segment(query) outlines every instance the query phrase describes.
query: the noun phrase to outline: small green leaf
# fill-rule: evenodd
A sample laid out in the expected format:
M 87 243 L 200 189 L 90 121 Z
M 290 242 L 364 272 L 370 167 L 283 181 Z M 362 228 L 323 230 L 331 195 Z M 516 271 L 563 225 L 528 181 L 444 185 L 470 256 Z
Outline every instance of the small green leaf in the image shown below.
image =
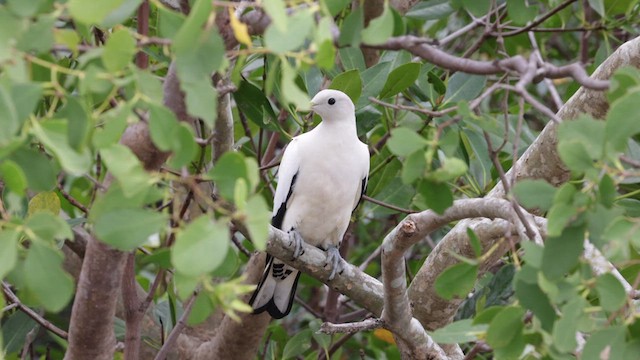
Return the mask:
M 605 16 L 605 11 L 604 0 L 588 0 L 589 6 L 595 10 L 600 16 L 604 18 Z
M 305 10 L 292 14 L 288 17 L 285 29 L 281 29 L 278 24 L 274 23 L 266 29 L 264 36 L 264 41 L 267 48 L 274 53 L 283 54 L 290 51 L 296 50 L 302 46 L 312 31 L 314 22 L 312 12 Z
M 607 273 L 600 276 L 596 279 L 596 289 L 600 298 L 600 304 L 605 311 L 613 312 L 621 308 L 625 304 L 627 297 L 625 289 L 617 278 L 609 273 Z
M 637 105 L 640 100 L 640 89 L 635 89 L 613 102 L 607 114 L 607 119 L 605 129 L 606 140 L 612 146 L 615 151 L 624 151 L 627 146 L 627 140 L 632 136 L 640 132 L 640 122 L 636 121 L 634 117 L 628 115 L 633 113 L 637 110 Z
M 112 72 L 115 72 L 124 69 L 131 61 L 136 51 L 136 42 L 127 29 L 118 29 L 109 36 L 102 53 L 102 59 L 106 69 Z
M 39 8 L 42 4 L 43 0 L 33 0 L 29 1 L 17 0 L 8 0 L 7 3 L 11 11 L 17 15 L 23 17 L 27 17 L 35 15 Z
M 423 196 L 425 201 L 429 208 L 433 210 L 439 214 L 443 214 L 445 210 L 453 204 L 453 195 L 449 186 L 445 183 L 435 182 L 425 179 L 423 179 L 418 186 L 419 193 Z
M 206 320 L 215 308 L 208 294 L 201 292 L 196 296 L 193 304 L 191 312 L 187 320 L 187 323 L 192 326 L 201 323 Z
M 600 360 L 604 359 L 601 355 L 606 348 L 608 348 L 607 354 L 610 354 L 606 358 L 613 360 L 614 359 L 622 359 L 621 353 L 625 350 L 625 327 L 621 325 L 617 325 L 600 329 L 591 334 L 583 348 L 581 360 Z
M 58 312 L 64 308 L 72 297 L 74 287 L 72 278 L 62 270 L 63 257 L 61 253 L 54 250 L 49 247 L 42 245 L 38 242 L 33 242 L 28 252 L 24 266 L 24 276 L 27 286 L 41 305 L 47 310 L 54 313 Z
M 340 47 L 349 46 L 353 48 L 357 48 L 360 43 L 362 35 L 361 34 L 362 30 L 364 27 L 364 19 L 362 7 L 358 6 L 357 8 L 350 12 L 342 23 L 338 42 Z
M 433 0 L 429 1 L 423 1 L 418 3 L 414 6 L 407 12 L 405 16 L 409 18 L 413 18 L 425 21 L 428 20 L 438 20 L 443 19 L 449 16 L 454 10 L 450 4 L 450 0 Z
M 469 238 L 470 243 L 476 257 L 480 257 L 482 254 L 482 247 L 481 243 L 479 239 L 473 230 L 469 227 L 468 227 L 466 233 L 467 231 L 467 235 Z
M 455 298 L 465 298 L 473 288 L 478 274 L 478 266 L 460 262 L 448 268 L 441 273 L 436 280 L 435 284 L 435 288 L 438 295 L 447 300 Z
M 178 272 L 188 276 L 196 276 L 205 274 L 214 270 L 224 261 L 227 252 L 229 248 L 229 231 L 226 225 L 219 222 L 215 222 L 206 215 L 202 215 L 187 225 L 184 229 L 180 231 L 176 237 L 176 241 L 171 250 L 171 260 L 173 264 Z
M 511 0 L 507 2 L 507 9 L 510 19 L 515 23 L 519 25 L 524 25 L 528 22 L 534 20 L 538 12 L 538 6 L 531 6 L 524 0 Z
M 220 193 L 223 197 L 229 200 L 233 199 L 236 181 L 239 178 L 243 178 L 248 181 L 246 164 L 243 155 L 237 152 L 226 152 L 217 162 L 209 174 L 213 178 Z
M 546 240 L 543 254 L 542 265 L 542 270 L 545 276 L 550 280 L 556 280 L 562 277 L 574 267 L 578 264 L 579 257 L 583 251 L 583 246 L 585 231 L 584 226 L 572 226 L 564 229 L 560 236 L 551 236 Z
M 561 141 L 558 145 L 558 152 L 561 159 L 567 166 L 571 170 L 577 173 L 581 173 L 594 168 L 593 162 L 584 144 L 578 141 Z
M 427 176 L 430 180 L 437 182 L 441 182 L 450 181 L 455 179 L 463 175 L 467 172 L 468 168 L 467 164 L 462 160 L 458 158 L 454 157 L 445 158 L 440 168 L 434 170 L 428 173 Z
M 423 152 L 417 151 L 405 157 L 403 164 L 401 176 L 403 183 L 407 184 L 411 184 L 417 179 L 422 177 L 427 164 L 426 165 L 426 160 Z
M 20 166 L 26 177 L 29 188 L 34 191 L 47 191 L 52 189 L 56 183 L 56 173 L 52 162 L 42 153 L 31 149 L 21 148 L 11 154 L 10 158 Z
M 473 324 L 471 319 L 465 319 L 463 320 L 455 321 L 442 328 L 440 328 L 430 334 L 434 341 L 441 344 L 456 344 L 476 341 L 479 335 L 483 333 L 486 330 L 487 326 L 483 324 Z
M 577 210 L 574 205 L 570 204 L 560 203 L 555 203 L 551 208 L 547 216 L 548 217 L 547 230 L 548 236 L 559 236 L 565 228 L 573 219 L 577 214 Z
M 14 267 L 16 265 L 18 257 L 18 234 L 15 230 L 11 229 L 0 230 L 0 280 L 4 278 Z
M 416 132 L 408 128 L 402 127 L 391 130 L 391 136 L 388 141 L 387 144 L 389 148 L 395 155 L 402 156 L 407 156 L 423 148 L 427 145 L 427 141 Z
M 360 77 L 359 69 L 352 69 L 336 76 L 332 81 L 329 88 L 339 90 L 347 94 L 351 99 L 354 104 L 357 103 L 360 96 L 362 92 L 362 81 Z
M 167 215 L 155 211 L 143 209 L 117 209 L 115 210 L 106 212 L 97 217 L 95 221 L 95 230 L 96 234 L 100 240 L 118 249 L 126 251 L 132 250 L 139 246 L 145 244 L 150 236 L 161 231 L 167 224 Z
M 553 205 L 553 201 L 556 190 L 557 189 L 545 181 L 537 179 L 536 180 L 524 179 L 517 182 L 513 189 L 514 194 L 520 204 L 527 208 L 539 208 L 542 210 L 548 210 Z
M 146 192 L 154 182 L 150 175 L 143 169 L 142 165 L 134 153 L 126 146 L 119 144 L 114 144 L 106 148 L 103 148 L 100 152 L 103 160 L 122 188 L 124 195 L 129 197 L 135 194 Z
M 617 190 L 612 178 L 608 174 L 604 174 L 599 184 L 598 189 L 598 198 L 601 204 L 608 208 L 613 206 L 615 199 L 618 195 Z
M 477 97 L 481 93 L 485 86 L 486 82 L 486 76 L 480 75 L 474 75 L 462 72 L 457 72 L 448 80 L 444 101 L 446 103 L 456 103 L 463 100 L 471 100 Z
M 269 16 L 274 26 L 283 32 L 287 30 L 288 18 L 286 12 L 286 6 L 283 0 L 263 0 L 262 5 L 264 10 Z
M 544 330 L 551 332 L 556 317 L 555 310 L 547 295 L 541 289 L 538 283 L 537 277 L 538 273 L 536 269 L 526 264 L 519 273 L 517 273 L 514 281 L 515 285 L 515 295 L 521 305 L 531 310 L 540 321 Z M 527 278 L 532 277 L 532 279 Z
M 276 116 L 270 103 L 263 91 L 251 83 L 245 80 L 242 80 L 237 91 L 232 94 L 239 110 L 250 120 L 262 128 L 272 131 L 276 131 L 278 128 L 276 121 Z
M 27 179 L 25 174 L 20 166 L 13 161 L 9 160 L 4 160 L 0 165 L 0 175 L 4 181 L 4 183 L 7 187 L 9 189 L 20 196 L 23 196 L 28 185 Z
M 269 230 L 269 226 L 271 219 L 271 212 L 263 198 L 258 195 L 253 195 L 246 204 L 246 218 L 245 222 L 254 245 L 259 250 L 264 250 L 268 239 Z
M 393 35 L 394 25 L 394 17 L 392 12 L 389 7 L 387 2 L 385 2 L 384 9 L 381 15 L 370 21 L 368 26 L 361 33 L 363 43 L 371 45 L 376 45 L 384 43 Z
M 34 213 L 27 218 L 25 225 L 28 229 L 27 235 L 33 234 L 38 238 L 45 241 L 72 239 L 73 235 L 69 226 L 66 222 L 56 215 L 54 215 L 47 211 L 40 211 Z
M 45 211 L 55 216 L 59 214 L 61 207 L 61 203 L 59 198 L 55 192 L 49 192 L 42 192 L 37 194 L 29 201 L 28 208 L 28 215 L 31 215 L 39 211 Z
M 494 349 L 507 347 L 517 334 L 521 333 L 524 325 L 524 319 L 525 310 L 519 307 L 512 306 L 505 308 L 495 316 L 488 327 L 486 341 Z
M 175 136 L 178 126 L 178 121 L 174 113 L 162 105 L 154 104 L 149 104 L 149 109 L 150 113 L 149 120 L 149 129 L 151 137 L 155 145 L 162 151 L 169 151 L 175 149 Z
M 311 346 L 311 331 L 307 329 L 299 332 L 288 340 L 284 348 L 282 358 L 285 359 L 295 358 L 300 355 L 307 351 Z
M 44 145 L 54 153 L 56 158 L 67 172 L 72 175 L 80 176 L 88 171 L 92 161 L 90 152 L 86 149 L 80 152 L 77 151 L 70 146 L 68 139 L 68 123 L 64 120 L 49 120 L 42 123 L 36 122 L 32 122 L 32 132 Z
M 299 110 L 308 110 L 310 107 L 310 100 L 306 92 L 302 91 L 297 85 L 295 80 L 297 75 L 294 69 L 285 61 L 281 61 L 282 77 L 281 81 L 282 95 L 287 102 L 294 105 Z
M 576 334 L 578 331 L 578 322 L 586 303 L 584 299 L 576 295 L 572 300 L 562 307 L 562 315 L 559 320 L 555 322 L 553 329 L 552 335 L 554 342 L 554 346 L 559 350 L 563 352 L 573 352 L 577 346 Z
M 391 71 L 379 96 L 381 98 L 385 98 L 393 96 L 406 89 L 415 82 L 419 75 L 421 66 L 420 63 L 415 63 L 411 62 L 406 64 L 402 65 Z
M 185 94 L 185 102 L 190 115 L 201 118 L 209 128 L 213 128 L 217 117 L 218 101 L 218 94 L 216 89 L 211 84 L 209 80 L 209 74 L 197 81 L 185 82 L 181 82 L 181 87 Z

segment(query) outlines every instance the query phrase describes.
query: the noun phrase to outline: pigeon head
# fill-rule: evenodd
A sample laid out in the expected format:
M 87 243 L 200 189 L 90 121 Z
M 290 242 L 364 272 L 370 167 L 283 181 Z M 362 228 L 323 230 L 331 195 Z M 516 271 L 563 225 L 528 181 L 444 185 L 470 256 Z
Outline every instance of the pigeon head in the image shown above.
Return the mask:
M 354 105 L 350 98 L 344 93 L 340 91 L 327 89 L 319 92 L 315 95 L 311 101 L 311 109 L 315 112 L 325 121 L 336 121 L 342 119 L 348 119 L 353 117 L 355 109 Z

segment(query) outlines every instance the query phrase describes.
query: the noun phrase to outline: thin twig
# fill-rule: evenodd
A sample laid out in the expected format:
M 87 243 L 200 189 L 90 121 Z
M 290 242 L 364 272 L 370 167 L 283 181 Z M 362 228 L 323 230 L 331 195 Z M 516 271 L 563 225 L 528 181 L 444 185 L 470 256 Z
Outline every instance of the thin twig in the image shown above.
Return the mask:
M 7 283 L 3 281 L 2 284 L 3 291 L 8 300 L 17 305 L 18 308 L 38 323 L 53 333 L 60 337 L 64 339 L 68 339 L 68 333 L 65 331 L 59 328 L 44 318 L 39 314 L 27 306 L 21 303 L 19 299 L 12 291 Z
M 370 197 L 366 195 L 363 195 L 362 197 L 364 201 L 365 200 L 378 205 L 397 211 L 408 214 L 414 213 L 418 212 L 417 211 L 406 209 L 390 204 L 381 201 Z
M 167 356 L 173 345 L 182 331 L 186 325 L 186 321 L 190 313 L 196 298 L 198 294 L 197 290 L 186 302 L 184 305 L 183 312 L 177 323 L 174 327 L 160 350 L 154 359 L 157 360 L 165 360 Z

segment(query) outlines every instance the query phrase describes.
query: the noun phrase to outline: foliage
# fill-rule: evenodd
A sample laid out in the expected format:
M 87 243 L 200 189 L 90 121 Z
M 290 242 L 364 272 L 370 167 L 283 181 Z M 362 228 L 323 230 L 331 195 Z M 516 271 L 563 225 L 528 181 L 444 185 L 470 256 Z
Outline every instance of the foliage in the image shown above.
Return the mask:
M 372 149 L 368 196 L 400 209 L 445 211 L 457 198 L 482 197 L 501 180 L 496 164 L 506 169 L 525 151 L 548 118 L 517 94 L 503 89 L 475 102 L 498 77 L 455 72 L 415 58 L 407 51 L 384 51 L 369 65 L 360 45 L 381 45 L 394 36 L 409 34 L 439 40 L 488 13 L 490 1 L 420 1 L 403 16 L 386 0 L 380 15 L 365 25 L 364 10 L 344 0 L 298 1 L 265 0 L 257 4 L 272 18 L 263 35 L 253 36 L 232 10 L 229 27 L 240 45 L 229 51 L 211 15 L 228 11 L 222 2 L 194 0 L 187 16 L 159 1 L 150 1 L 149 36 L 138 34 L 136 10 L 143 0 L 102 1 L 0 0 L 0 215 L 0 278 L 13 289 L 24 305 L 37 309 L 57 327 L 67 328 L 78 274 L 66 263 L 77 228 L 84 228 L 111 247 L 136 253 L 136 282 L 148 291 L 157 273 L 171 272 L 154 293 L 154 306 L 167 334 L 176 324 L 184 302 L 199 288 L 189 319 L 190 326 L 203 321 L 218 308 L 231 315 L 249 310 L 238 298 L 252 290 L 240 281 L 247 258 L 240 250 L 265 250 L 276 169 L 259 169 L 278 160 L 269 144 L 281 149 L 291 137 L 314 126 L 319 119 L 307 115 L 309 99 L 324 86 L 345 91 L 355 103 L 358 134 Z M 579 344 L 575 334 L 584 335 L 583 359 L 599 358 L 605 351 L 611 359 L 634 359 L 640 346 L 638 306 L 615 275 L 594 273 L 583 256 L 585 238 L 596 246 L 636 288 L 640 274 L 640 238 L 636 235 L 640 213 L 639 143 L 640 123 L 635 115 L 640 95 L 640 71 L 626 67 L 614 74 L 608 96 L 611 105 L 604 122 L 585 115 L 558 125 L 558 155 L 571 174 L 571 181 L 556 188 L 542 179 L 517 182 L 508 196 L 546 216 L 548 223 L 544 248 L 529 241 L 514 245 L 499 271 L 482 273 L 478 267 L 485 251 L 470 233 L 476 256 L 443 271 L 435 286 L 443 299 L 464 298 L 456 322 L 430 333 L 438 343 L 458 343 L 467 351 L 481 340 L 489 346 L 495 359 L 571 358 Z M 637 24 L 639 6 L 636 0 L 590 0 L 571 4 L 539 24 L 535 33 L 543 58 L 556 64 L 575 61 L 582 46 L 593 71 Z M 355 357 L 363 347 L 366 358 L 399 358 L 397 346 L 383 331 L 356 334 L 337 350 L 332 347 L 344 337 L 318 334 L 320 320 L 296 304 L 288 322 L 272 322 L 265 337 L 264 358 Z M 366 202 L 357 210 L 347 260 L 355 265 L 364 262 L 403 215 L 396 210 Z M 68 343 L 45 330 L 18 308 L 2 311 L 2 349 L 6 358 L 17 358 L 31 330 L 38 331 L 32 345 L 38 355 L 62 356 Z M 447 53 L 490 59 L 529 53 L 533 48 L 527 33 L 501 38 L 486 34 L 472 54 L 465 54 L 481 33 L 469 31 L 445 46 Z M 128 126 L 147 123 L 154 146 L 172 155 L 162 168 L 150 171 L 130 148 L 118 142 Z M 211 141 L 222 112 L 217 97 L 227 90 L 212 81 L 211 73 L 221 74 L 231 85 L 234 150 L 216 155 Z M 528 24 L 560 3 L 554 0 L 507 0 L 504 22 L 516 27 Z M 189 115 L 198 121 L 184 121 L 163 103 L 163 81 L 174 61 Z M 528 86 L 528 90 L 552 108 L 551 83 L 565 102 L 580 85 L 561 79 Z M 320 312 L 318 280 L 304 276 L 298 289 L 302 300 Z M 431 250 L 421 243 L 408 258 L 408 267 L 414 274 Z M 149 68 L 135 67 L 139 50 L 150 56 Z M 581 31 L 560 31 L 597 25 L 585 41 Z M 379 278 L 380 265 L 373 261 L 365 271 Z M 446 234 L 442 230 L 431 235 L 435 244 Z M 340 33 L 334 44 L 334 24 Z

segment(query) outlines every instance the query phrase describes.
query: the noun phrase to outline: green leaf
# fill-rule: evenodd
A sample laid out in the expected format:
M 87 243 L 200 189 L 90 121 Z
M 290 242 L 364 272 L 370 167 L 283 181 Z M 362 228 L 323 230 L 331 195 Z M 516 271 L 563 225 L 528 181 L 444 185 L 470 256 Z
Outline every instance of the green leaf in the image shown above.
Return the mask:
M 444 99 L 444 103 L 456 103 L 463 100 L 471 100 L 477 97 L 482 91 L 486 83 L 486 76 L 480 75 L 474 75 L 462 72 L 457 72 L 449 79 Z
M 606 352 L 609 354 L 608 359 L 622 359 L 621 353 L 624 351 L 625 335 L 626 332 L 624 326 L 620 325 L 600 329 L 591 334 L 583 348 L 581 360 L 602 360 L 601 354 L 606 347 L 610 349 Z
M 126 197 L 130 197 L 136 194 L 146 192 L 154 182 L 150 175 L 143 169 L 142 165 L 134 153 L 126 146 L 119 144 L 114 144 L 100 151 L 102 159 L 107 166 L 109 170 L 114 176 L 120 185 Z
M 7 3 L 10 10 L 17 15 L 24 17 L 29 17 L 35 15 L 39 8 L 42 4 L 43 0 L 33 0 L 29 1 L 17 0 L 8 0 Z
M 470 243 L 476 257 L 480 257 L 482 254 L 482 247 L 481 243 L 479 239 L 473 230 L 472 230 L 469 226 L 466 231 L 469 238 Z
M 561 123 L 558 127 L 558 138 L 560 143 L 576 141 L 582 144 L 591 159 L 596 160 L 601 159 L 604 151 L 605 135 L 605 129 L 606 123 L 600 120 L 597 120 L 585 115 L 581 115 L 578 119 Z
M 282 76 L 281 83 L 282 95 L 287 102 L 292 104 L 299 110 L 308 110 L 310 107 L 310 100 L 306 92 L 302 91 L 298 86 L 295 81 L 297 75 L 294 69 L 285 61 L 281 61 Z
M 127 126 L 127 119 L 131 114 L 132 108 L 126 105 L 124 106 L 120 106 L 102 114 L 99 121 L 103 126 L 96 129 L 93 135 L 93 145 L 98 149 L 102 149 L 118 142 L 120 138 Z
M 370 104 L 369 97 L 379 95 L 386 81 L 391 66 L 391 62 L 382 62 L 364 70 L 361 74 L 361 76 L 363 83 L 362 95 L 356 105 L 356 109 L 360 109 Z
M 24 276 L 27 286 L 41 305 L 47 310 L 54 313 L 61 311 L 71 299 L 73 294 L 74 286 L 72 278 L 67 273 L 62 270 L 63 257 L 61 253 L 54 250 L 37 242 L 33 242 L 28 252 L 24 266 L 25 273 Z
M 271 51 L 278 54 L 283 54 L 290 51 L 296 50 L 302 46 L 312 31 L 314 22 L 312 12 L 306 10 L 302 10 L 288 17 L 286 27 L 283 29 L 279 27 L 277 23 L 273 23 L 265 30 L 264 37 L 265 46 Z
M 578 264 L 579 257 L 583 250 L 584 234 L 585 230 L 583 226 L 573 226 L 564 229 L 560 236 L 549 236 L 545 243 L 542 262 L 542 271 L 549 280 L 556 280 L 562 277 L 574 267 Z
M 350 12 L 342 23 L 342 25 L 340 29 L 340 33 L 338 41 L 340 47 L 349 46 L 356 49 L 359 45 L 362 37 L 361 33 L 364 26 L 364 19 L 362 7 L 358 6 L 357 8 Z
M 28 185 L 26 176 L 21 167 L 13 161 L 9 160 L 4 160 L 0 165 L 0 175 L 8 189 L 21 196 L 23 196 Z
M 449 0 L 431 0 L 427 1 L 423 1 L 418 3 L 409 10 L 405 15 L 405 16 L 409 18 L 413 18 L 425 21 L 428 20 L 438 20 L 443 19 L 449 16 L 454 10 L 451 6 Z
M 251 237 L 252 242 L 257 249 L 262 251 L 265 249 L 268 238 L 269 230 L 269 226 L 271 219 L 271 212 L 263 198 L 258 195 L 253 195 L 246 204 L 246 216 L 245 223 Z
M 164 7 L 157 7 L 158 17 L 157 23 L 158 29 L 158 36 L 165 38 L 172 38 L 176 35 L 183 24 L 186 18 L 184 15 L 179 12 L 168 9 Z
M 525 310 L 519 307 L 512 306 L 505 308 L 495 316 L 489 325 L 487 332 L 486 341 L 493 349 L 507 347 L 517 334 L 521 334 L 524 324 L 524 320 Z
M 62 219 L 56 215 L 54 215 L 47 211 L 40 211 L 34 213 L 28 217 L 24 225 L 30 230 L 25 233 L 29 235 L 34 234 L 39 239 L 50 242 L 57 240 L 72 239 L 73 235 L 69 225 Z
M 492 3 L 488 1 L 466 0 L 461 0 L 463 7 L 472 14 L 477 17 L 480 17 L 488 13 L 489 9 Z
M 196 325 L 206 320 L 215 308 L 213 303 L 209 295 L 201 291 L 196 297 L 193 304 L 191 312 L 188 317 L 187 322 L 190 326 Z
M 605 11 L 604 0 L 588 0 L 589 6 L 595 10 L 600 16 L 604 18 L 605 16 Z
M 528 179 L 524 179 L 517 182 L 513 189 L 514 194 L 521 205 L 527 208 L 539 208 L 542 210 L 548 210 L 553 204 L 553 200 L 556 190 L 557 189 L 545 181 L 538 179 L 534 180 Z
M 59 198 L 56 193 L 51 191 L 37 193 L 29 202 L 28 207 L 28 216 L 40 211 L 46 211 L 54 216 L 58 215 L 61 209 L 61 203 Z
M 455 298 L 465 298 L 473 288 L 478 274 L 478 266 L 461 262 L 450 267 L 443 271 L 438 277 L 435 282 L 435 290 L 439 296 L 447 300 Z
M 427 145 L 427 141 L 415 131 L 405 127 L 399 127 L 391 130 L 391 136 L 388 141 L 387 144 L 392 153 L 399 156 L 407 156 L 423 148 Z
M 603 249 L 607 242 L 607 240 L 604 236 L 606 229 L 618 219 L 622 215 L 624 211 L 618 207 L 609 209 L 599 204 L 597 204 L 587 211 L 587 227 L 589 234 L 589 239 L 597 248 Z
M 176 168 L 180 168 L 190 163 L 198 153 L 199 147 L 194 140 L 195 136 L 193 132 L 193 127 L 185 123 L 180 122 L 176 128 L 172 145 L 174 149 L 172 156 L 169 161 L 169 166 Z
M 594 168 L 593 162 L 584 144 L 578 141 L 561 141 L 558 145 L 558 152 L 561 159 L 569 169 L 577 173 L 582 173 Z
M 0 231 L 0 280 L 2 279 L 13 269 L 17 262 L 18 258 L 18 234 L 15 230 L 11 229 L 4 229 Z
M 360 96 L 362 92 L 362 81 L 360 77 L 359 69 L 353 69 L 342 73 L 336 76 L 332 81 L 328 89 L 334 89 L 339 90 L 343 92 L 349 96 L 354 104 L 357 103 Z
M 295 358 L 303 353 L 311 347 L 311 331 L 307 329 L 299 332 L 295 335 L 290 338 L 287 342 L 284 348 L 282 358 L 285 359 Z
M 247 169 L 243 154 L 236 152 L 226 152 L 217 162 L 209 174 L 213 178 L 220 193 L 223 197 L 229 200 L 234 199 L 234 193 L 236 181 L 237 179 L 242 178 L 248 181 Z
M 463 175 L 467 172 L 468 168 L 466 163 L 462 160 L 458 158 L 453 157 L 445 158 L 440 168 L 434 170 L 428 173 L 428 178 L 436 182 L 443 182 L 453 180 Z
M 350 0 L 326 0 L 322 1 L 326 6 L 328 11 L 330 16 L 334 17 L 341 11 L 349 4 L 350 4 Z
M 219 222 L 215 222 L 206 215 L 202 215 L 193 221 L 177 234 L 175 243 L 171 250 L 171 259 L 172 263 L 178 272 L 188 276 L 197 276 L 205 274 L 214 270 L 223 263 L 229 248 L 229 231 L 226 225 Z
M 553 329 L 552 335 L 555 347 L 562 352 L 568 353 L 574 351 L 577 346 L 576 334 L 578 331 L 579 320 L 586 305 L 586 301 L 578 295 L 562 307 L 562 315 L 559 320 L 555 322 Z
M 21 148 L 11 154 L 10 159 L 20 166 L 26 177 L 29 188 L 34 191 L 47 191 L 52 189 L 56 183 L 56 173 L 50 160 L 40 152 L 29 149 Z
M 90 152 L 86 149 L 80 152 L 77 151 L 70 146 L 68 139 L 68 125 L 66 120 L 49 120 L 42 123 L 32 122 L 32 132 L 50 151 L 54 153 L 56 158 L 67 172 L 72 175 L 80 176 L 88 172 L 91 165 L 92 160 Z
M 618 195 L 615 183 L 614 183 L 612 178 L 608 174 L 604 174 L 599 184 L 598 189 L 598 198 L 600 203 L 605 207 L 610 208 L 614 203 L 615 199 Z
M 87 6 L 87 3 L 83 0 L 70 0 L 67 4 L 69 11 L 74 19 L 80 22 L 88 25 L 97 24 L 101 24 L 109 15 L 113 14 L 114 18 L 109 22 L 111 26 L 129 16 L 130 12 L 128 12 L 123 16 L 115 10 L 119 10 L 129 5 L 129 7 L 134 6 L 131 12 L 132 12 L 142 0 L 96 0 L 91 2 L 91 6 Z
M 446 183 L 436 182 L 424 179 L 418 184 L 418 192 L 423 196 L 425 201 L 429 208 L 433 210 L 439 214 L 443 214 L 445 210 L 453 204 L 453 195 L 449 187 Z
M 378 98 L 385 98 L 393 96 L 406 89 L 415 82 L 419 75 L 421 66 L 420 63 L 415 63 L 411 62 L 406 64 L 402 65 L 391 71 L 381 92 Z
M 176 149 L 178 144 L 175 143 L 176 138 L 175 136 L 178 129 L 178 121 L 174 113 L 162 105 L 155 104 L 151 103 L 149 107 L 150 114 L 149 119 L 149 129 L 151 137 L 155 145 L 162 151 L 170 151 Z
M 240 84 L 237 91 L 232 94 L 239 110 L 250 120 L 262 128 L 272 131 L 279 130 L 276 121 L 277 119 L 270 102 L 265 95 L 264 91 L 247 81 L 243 80 Z
M 96 234 L 100 240 L 118 249 L 129 251 L 146 243 L 151 235 L 160 232 L 163 228 L 167 226 L 167 215 L 151 210 L 143 209 L 118 209 L 106 212 L 97 217 L 94 224 Z
M 547 295 L 541 289 L 538 283 L 537 276 L 537 270 L 526 264 L 518 274 L 517 272 L 515 279 L 515 293 L 516 297 L 522 306 L 531 310 L 540 321 L 544 330 L 551 332 L 556 316 L 555 311 Z M 532 280 L 527 278 L 532 276 Z
M 217 91 L 211 84 L 207 74 L 207 76 L 196 82 L 182 82 L 181 87 L 185 94 L 185 100 L 189 114 L 193 116 L 201 118 L 208 127 L 213 128 L 216 117 L 217 119 L 218 96 Z
M 531 6 L 524 0 L 508 0 L 507 3 L 507 9 L 510 19 L 516 24 L 521 25 L 525 25 L 530 21 L 534 20 L 538 12 L 538 6 Z
M 69 143 L 74 150 L 81 151 L 85 145 L 88 133 L 93 125 L 92 123 L 90 127 L 90 121 L 87 111 L 81 102 L 75 97 L 67 97 L 67 102 L 63 108 L 57 113 L 57 117 L 67 120 L 68 124 L 67 129 L 67 134 Z
M 405 157 L 402 169 L 401 177 L 404 184 L 411 184 L 417 179 L 423 176 L 426 165 L 426 160 L 423 152 L 417 151 Z
M 125 68 L 131 61 L 136 52 L 136 44 L 135 40 L 126 29 L 118 29 L 110 35 L 104 47 L 102 54 L 102 59 L 107 71 L 116 72 Z
M 547 230 L 548 236 L 558 236 L 562 233 L 565 228 L 573 219 L 577 214 L 577 210 L 573 204 L 555 203 L 551 208 L 547 216 L 548 217 Z
M 607 119 L 605 127 L 605 134 L 607 142 L 613 147 L 614 151 L 625 151 L 629 137 L 634 135 L 640 132 L 640 122 L 636 121 L 634 117 L 628 115 L 633 113 L 637 110 L 637 105 L 640 100 L 640 89 L 635 89 L 613 102 L 607 114 Z
M 54 16 L 48 15 L 43 15 L 38 17 L 36 21 L 30 24 L 26 31 L 21 34 L 16 45 L 16 48 L 25 52 L 44 53 L 49 52 L 53 46 L 54 42 L 53 30 L 56 19 Z
M 0 145 L 7 145 L 13 138 L 15 134 L 20 128 L 22 126 L 22 122 L 18 115 L 17 110 L 9 92 L 2 86 L 0 86 L 0 126 L 4 129 L 0 133 Z
M 616 311 L 622 307 L 626 303 L 627 295 L 625 289 L 618 279 L 614 275 L 607 273 L 600 276 L 596 279 L 596 289 L 599 295 L 600 300 L 600 304 L 605 311 L 612 312 Z
M 384 9 L 381 15 L 370 21 L 368 26 L 361 32 L 362 42 L 371 45 L 376 45 L 384 43 L 393 35 L 394 25 L 394 17 L 392 12 L 389 7 L 387 2 L 385 2 Z
M 476 341 L 479 335 L 483 333 L 486 330 L 487 326 L 483 324 L 473 324 L 471 319 L 465 319 L 463 320 L 455 321 L 442 328 L 440 328 L 431 333 L 431 336 L 434 341 L 440 344 L 456 344 Z
M 262 4 L 264 11 L 268 14 L 271 19 L 273 25 L 283 32 L 287 30 L 288 18 L 286 11 L 286 7 L 283 0 L 264 0 Z

